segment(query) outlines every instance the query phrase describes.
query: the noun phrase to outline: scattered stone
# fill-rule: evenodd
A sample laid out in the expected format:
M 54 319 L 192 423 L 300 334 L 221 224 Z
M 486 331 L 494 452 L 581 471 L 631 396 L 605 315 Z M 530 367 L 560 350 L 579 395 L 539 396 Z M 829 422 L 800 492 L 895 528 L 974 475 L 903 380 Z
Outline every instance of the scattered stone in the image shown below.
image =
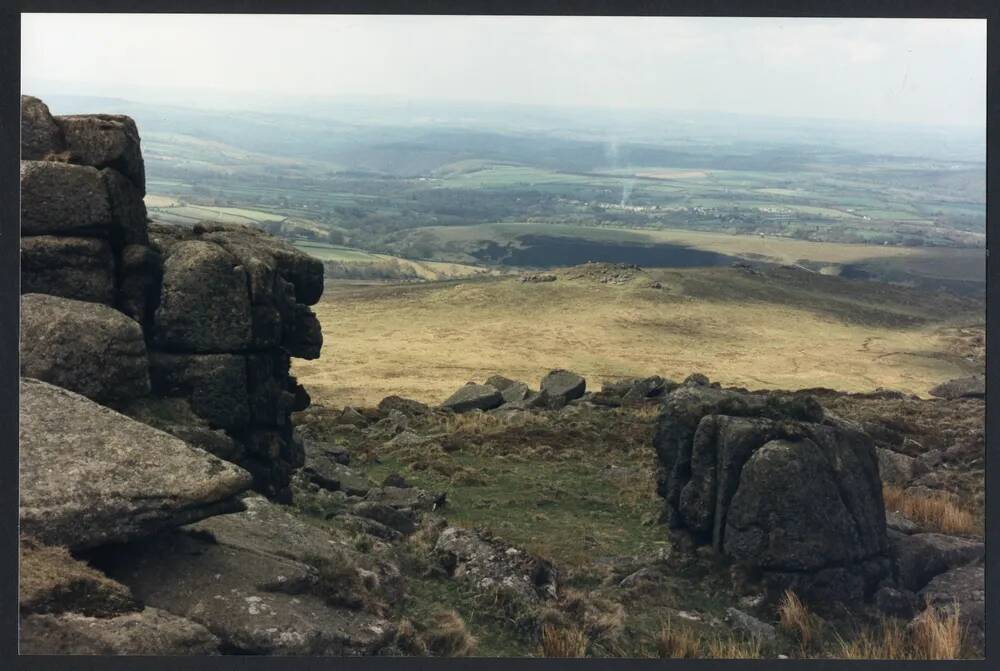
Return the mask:
M 387 475 L 383 480 L 382 487 L 411 488 L 412 486 L 402 475 L 396 472 L 394 472 Z
M 547 396 L 549 404 L 560 407 L 570 401 L 582 397 L 586 390 L 586 380 L 581 376 L 566 370 L 558 369 L 550 372 L 543 378 L 540 384 L 541 391 Z
M 878 458 L 880 475 L 883 482 L 895 485 L 906 485 L 913 481 L 916 476 L 926 472 L 926 466 L 913 457 L 886 449 L 876 447 L 876 454 Z
M 414 400 L 401 397 L 396 395 L 392 395 L 382 399 L 377 406 L 380 412 L 388 414 L 395 411 L 407 416 L 416 416 L 431 414 L 431 408 L 425 404 Z
M 886 524 L 887 528 L 905 534 L 912 534 L 920 531 L 919 526 L 914 522 L 897 511 L 886 511 Z
M 467 384 L 458 390 L 442 403 L 442 407 L 460 413 L 472 410 L 489 410 L 500 406 L 503 402 L 503 396 L 497 389 L 489 385 Z
M 530 606 L 556 596 L 557 591 L 555 571 L 548 562 L 496 541 L 487 541 L 474 531 L 449 526 L 441 531 L 434 548 L 434 554 L 442 568 L 451 576 L 467 583 L 477 591 L 503 590 L 508 597 Z
M 724 619 L 731 628 L 738 633 L 766 644 L 774 642 L 778 636 L 775 627 L 738 609 L 730 607 L 726 609 Z
M 546 282 L 552 282 L 557 280 L 556 275 L 549 273 L 528 273 L 520 276 L 520 281 L 523 282 L 533 283 Z
M 41 380 L 76 392 L 102 403 L 147 395 L 150 390 L 147 353 L 141 326 L 120 312 L 107 306 L 40 294 L 25 294 L 21 302 L 21 347 L 20 367 L 21 375 Z
M 231 497 L 250 486 L 250 477 L 245 471 L 193 447 L 169 435 L 95 403 L 75 393 L 36 380 L 22 379 L 20 413 L 20 530 L 46 544 L 85 548 L 134 538 L 216 514 L 238 510 L 241 505 Z
M 709 378 L 705 375 L 700 373 L 691 373 L 682 383 L 683 386 L 708 386 L 710 382 Z
M 930 395 L 947 399 L 970 398 L 985 398 L 985 375 L 973 375 L 965 377 L 953 379 L 940 384 L 932 388 L 929 392 Z
M 403 534 L 413 533 L 416 529 L 415 516 L 412 511 L 401 509 L 382 503 L 370 501 L 363 501 L 351 506 L 351 513 L 356 516 L 374 520 Z
M 916 594 L 908 590 L 901 590 L 888 586 L 884 586 L 876 591 L 874 598 L 876 607 L 883 613 L 891 617 L 906 619 L 911 619 L 919 608 L 919 599 Z
M 949 570 L 983 559 L 984 553 L 984 543 L 937 533 L 918 533 L 913 535 L 893 534 L 890 538 L 891 553 L 894 559 L 898 582 L 901 587 L 913 591 L 918 591 L 925 587 L 932 578 Z

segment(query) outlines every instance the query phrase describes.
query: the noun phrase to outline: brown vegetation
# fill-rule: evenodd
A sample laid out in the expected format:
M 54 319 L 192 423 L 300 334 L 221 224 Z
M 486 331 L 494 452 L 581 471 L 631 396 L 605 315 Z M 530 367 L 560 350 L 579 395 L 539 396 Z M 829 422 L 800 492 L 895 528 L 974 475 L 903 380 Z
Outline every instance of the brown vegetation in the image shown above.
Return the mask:
M 959 506 L 951 495 L 943 492 L 939 495 L 922 492 L 916 494 L 898 486 L 886 485 L 883 489 L 883 497 L 886 510 L 898 512 L 928 531 L 950 534 L 976 535 L 981 531 L 972 513 Z
M 586 656 L 588 641 L 587 636 L 581 631 L 574 627 L 561 628 L 551 625 L 543 625 L 541 635 L 541 651 L 544 657 L 559 658 L 577 658 Z

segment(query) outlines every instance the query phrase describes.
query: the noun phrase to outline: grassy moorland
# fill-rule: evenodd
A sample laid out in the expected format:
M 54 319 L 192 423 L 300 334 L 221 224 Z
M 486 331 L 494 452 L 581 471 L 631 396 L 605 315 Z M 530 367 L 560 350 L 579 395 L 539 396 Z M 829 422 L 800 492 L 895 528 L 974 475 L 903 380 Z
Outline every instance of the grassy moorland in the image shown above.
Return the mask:
M 295 372 L 317 400 L 336 405 L 373 403 L 393 393 L 439 403 L 461 384 L 494 373 L 535 382 L 550 369 L 562 367 L 580 372 L 595 384 L 620 376 L 657 374 L 680 379 L 697 370 L 726 385 L 787 389 L 827 387 L 848 391 L 868 391 L 884 386 L 924 396 L 932 385 L 977 369 L 955 336 L 962 327 L 983 328 L 982 303 L 943 293 L 930 293 L 874 282 L 848 280 L 795 269 L 773 268 L 757 272 L 737 268 L 655 269 L 635 271 L 621 284 L 602 282 L 615 272 L 598 265 L 560 270 L 555 282 L 527 283 L 512 277 L 406 285 L 346 286 L 331 282 L 316 309 L 326 338 L 323 358 L 295 364 Z

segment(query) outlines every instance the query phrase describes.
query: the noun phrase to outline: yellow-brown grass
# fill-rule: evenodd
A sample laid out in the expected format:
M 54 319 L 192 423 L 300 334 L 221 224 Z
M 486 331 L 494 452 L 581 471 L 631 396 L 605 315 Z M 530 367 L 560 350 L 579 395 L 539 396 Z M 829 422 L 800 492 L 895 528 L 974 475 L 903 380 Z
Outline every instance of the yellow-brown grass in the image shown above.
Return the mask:
M 657 654 L 661 658 L 698 658 L 700 654 L 700 636 L 688 626 L 678 625 L 669 617 L 662 625 L 656 641 Z
M 918 494 L 909 493 L 901 487 L 886 484 L 883 489 L 883 497 L 886 510 L 898 512 L 927 530 L 951 534 L 980 534 L 981 530 L 971 512 L 962 508 L 947 494 L 934 495 L 922 493 Z
M 577 658 L 586 656 L 588 641 L 586 634 L 575 627 L 558 627 L 547 624 L 542 627 L 541 638 L 541 652 L 543 656 L 553 658 Z
M 967 374 L 966 368 L 938 355 L 951 345 L 938 332 L 942 322 L 919 327 L 866 324 L 826 315 L 802 299 L 793 306 L 783 291 L 765 297 L 771 286 L 752 276 L 738 276 L 715 269 L 685 269 L 681 271 L 649 271 L 668 288 L 658 291 L 635 286 L 615 286 L 574 281 L 527 284 L 510 279 L 427 285 L 356 287 L 331 285 L 314 308 L 330 344 L 315 361 L 294 360 L 294 372 L 316 402 L 334 406 L 375 404 L 386 395 L 397 394 L 431 403 L 441 402 L 467 381 L 499 374 L 524 381 L 533 387 L 552 368 L 567 368 L 586 377 L 590 389 L 599 389 L 603 381 L 656 374 L 678 380 L 697 370 L 726 385 L 790 389 L 821 386 L 851 391 L 869 391 L 878 385 L 920 395 L 940 381 Z M 891 309 L 926 316 L 931 306 L 893 304 Z M 746 301 L 740 293 L 746 284 L 763 298 Z M 859 299 L 869 312 L 875 307 Z
M 759 659 L 762 655 L 762 645 L 759 639 L 753 638 L 742 638 L 718 636 L 709 641 L 706 656 L 710 658 L 723 659 Z
M 798 597 L 792 590 L 786 590 L 779 602 L 778 609 L 780 626 L 794 635 L 798 640 L 803 651 L 809 648 L 816 639 L 821 622 Z
M 946 609 L 929 608 L 917 618 L 910 627 L 898 619 L 883 618 L 874 626 L 863 630 L 849 640 L 838 637 L 838 645 L 834 651 L 833 657 L 847 659 L 942 660 L 961 658 L 964 645 L 964 632 L 960 622 L 959 608 L 955 607 Z
M 433 655 L 443 657 L 456 657 L 469 656 L 475 649 L 478 641 L 468 631 L 462 618 L 455 611 L 443 611 L 432 616 L 428 627 L 421 636 L 427 648 Z
M 936 660 L 956 659 L 961 656 L 963 644 L 963 628 L 960 621 L 960 610 L 956 603 L 955 607 L 947 609 L 929 608 L 914 622 L 911 633 L 914 649 L 918 658 Z

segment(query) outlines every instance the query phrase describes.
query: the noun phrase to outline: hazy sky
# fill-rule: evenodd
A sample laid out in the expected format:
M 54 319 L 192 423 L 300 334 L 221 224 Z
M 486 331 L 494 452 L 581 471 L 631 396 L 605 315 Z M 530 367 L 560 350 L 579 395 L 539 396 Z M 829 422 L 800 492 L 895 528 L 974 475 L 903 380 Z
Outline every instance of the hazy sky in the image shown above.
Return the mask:
M 697 18 L 322 16 L 83 14 L 29 14 L 22 17 L 22 91 L 89 93 L 127 98 L 136 90 L 205 89 L 239 104 L 239 93 L 310 96 L 364 95 L 585 106 L 621 106 L 975 126 L 985 126 L 986 26 L 985 20 L 865 19 L 785 19 Z

